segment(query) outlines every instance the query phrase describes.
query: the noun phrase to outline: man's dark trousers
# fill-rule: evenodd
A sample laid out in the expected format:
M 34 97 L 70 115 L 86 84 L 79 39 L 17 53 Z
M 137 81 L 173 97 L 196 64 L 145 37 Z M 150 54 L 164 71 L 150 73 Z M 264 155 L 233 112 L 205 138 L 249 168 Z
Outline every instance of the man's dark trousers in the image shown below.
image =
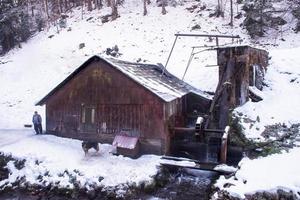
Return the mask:
M 37 135 L 38 134 L 42 134 L 42 125 L 40 124 L 34 124 L 34 129 Z

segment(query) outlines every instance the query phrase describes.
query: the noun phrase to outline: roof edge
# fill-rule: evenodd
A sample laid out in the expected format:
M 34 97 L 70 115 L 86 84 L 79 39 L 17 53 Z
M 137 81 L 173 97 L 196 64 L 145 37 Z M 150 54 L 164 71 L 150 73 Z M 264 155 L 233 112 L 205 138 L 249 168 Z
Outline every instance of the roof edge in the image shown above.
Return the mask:
M 37 106 L 41 106 L 45 104 L 49 97 L 50 97 L 54 94 L 61 88 L 65 85 L 73 78 L 90 64 L 90 63 L 101 60 L 106 63 L 114 67 L 114 68 L 122 73 L 127 77 L 149 91 L 160 99 L 164 101 L 165 102 L 170 102 L 178 98 L 176 98 L 169 101 L 166 100 L 161 97 L 157 94 L 152 91 L 138 82 L 131 77 L 126 74 L 125 74 L 119 69 L 116 67 L 114 63 L 109 60 L 106 59 L 101 57 L 98 55 L 94 55 L 87 60 L 76 69 L 69 75 L 60 83 L 55 87 L 45 96 L 34 105 Z M 209 95 L 202 91 L 200 91 L 204 93 L 205 94 L 201 95 L 193 90 L 190 90 L 190 91 L 183 95 L 183 96 L 189 93 L 193 93 L 205 99 L 210 100 Z M 194 88 L 194 87 L 185 82 L 188 85 L 193 88 Z M 170 74 L 167 70 L 166 72 L 169 74 Z M 153 64 L 147 64 L 150 65 L 155 65 Z M 132 62 L 127 62 L 130 63 L 134 63 Z M 199 90 L 195 88 L 197 90 L 195 91 Z
M 34 105 L 36 106 L 40 106 L 44 105 L 49 97 L 53 95 L 56 91 L 62 87 L 70 80 L 74 77 L 86 67 L 86 66 L 95 61 L 97 61 L 102 58 L 98 57 L 100 56 L 95 55 L 91 57 L 82 64 L 69 75 L 60 83 L 55 87 L 45 96 Z

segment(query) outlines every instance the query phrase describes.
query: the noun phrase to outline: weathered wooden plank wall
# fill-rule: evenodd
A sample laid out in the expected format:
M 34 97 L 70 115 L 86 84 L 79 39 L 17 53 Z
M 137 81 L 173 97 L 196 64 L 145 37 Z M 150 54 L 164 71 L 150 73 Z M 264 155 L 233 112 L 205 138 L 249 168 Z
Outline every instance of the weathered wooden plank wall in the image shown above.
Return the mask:
M 211 108 L 212 119 L 211 124 L 214 128 L 224 129 L 228 122 L 228 118 L 230 111 L 238 106 L 242 105 L 249 100 L 249 85 L 257 86 L 260 90 L 262 86 L 263 76 L 263 71 L 265 71 L 268 64 L 268 53 L 263 50 L 254 48 L 247 46 L 240 46 L 238 47 L 219 48 L 217 51 L 219 70 L 219 81 L 215 97 L 213 104 L 213 108 Z M 262 74 L 259 77 L 258 74 Z
M 82 139 L 95 140 L 103 142 L 112 142 L 114 135 L 122 130 L 129 130 L 130 133 L 141 137 L 142 150 L 146 152 L 162 153 L 167 150 L 161 148 L 162 144 L 166 143 L 168 139 L 166 133 L 168 133 L 166 122 L 170 114 L 167 108 L 168 103 L 166 103 L 143 87 L 127 77 L 116 69 L 103 62 L 99 61 L 93 63 L 82 71 L 47 100 L 47 131 L 61 136 Z M 85 120 L 91 121 L 91 112 L 94 112 L 94 122 L 89 124 L 83 122 L 83 113 L 86 113 Z M 175 104 L 172 101 L 170 105 Z

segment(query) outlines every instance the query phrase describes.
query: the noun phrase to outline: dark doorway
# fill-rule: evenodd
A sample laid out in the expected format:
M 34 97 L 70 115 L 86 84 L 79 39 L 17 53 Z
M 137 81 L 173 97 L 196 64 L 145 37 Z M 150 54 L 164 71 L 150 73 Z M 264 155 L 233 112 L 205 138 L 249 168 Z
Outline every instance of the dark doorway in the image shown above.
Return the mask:
M 84 106 L 82 109 L 81 116 L 81 120 L 83 128 L 83 131 L 88 132 L 96 132 L 96 125 L 95 120 L 96 110 L 95 106 Z

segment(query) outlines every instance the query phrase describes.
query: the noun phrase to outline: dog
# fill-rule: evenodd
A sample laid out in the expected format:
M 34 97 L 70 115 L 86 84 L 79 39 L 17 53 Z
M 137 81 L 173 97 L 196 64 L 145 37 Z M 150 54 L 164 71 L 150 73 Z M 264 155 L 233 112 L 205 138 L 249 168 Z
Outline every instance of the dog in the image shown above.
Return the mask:
M 99 144 L 97 142 L 83 141 L 82 144 L 82 148 L 85 154 L 85 156 L 86 156 L 89 150 L 89 149 L 94 148 L 98 153 L 99 149 Z

